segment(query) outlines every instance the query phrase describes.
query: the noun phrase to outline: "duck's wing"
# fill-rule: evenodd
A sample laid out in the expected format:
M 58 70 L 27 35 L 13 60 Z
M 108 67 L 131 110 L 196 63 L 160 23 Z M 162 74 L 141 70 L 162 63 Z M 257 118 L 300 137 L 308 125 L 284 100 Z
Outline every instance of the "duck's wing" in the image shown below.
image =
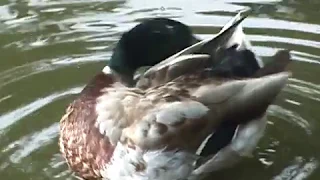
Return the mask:
M 211 101 L 206 104 L 212 104 L 209 108 L 218 111 L 222 110 L 227 107 L 228 112 L 219 126 L 211 132 L 203 142 L 197 151 L 197 154 L 204 158 L 199 160 L 193 174 L 196 178 L 200 175 L 208 175 L 208 173 L 232 166 L 236 163 L 243 157 L 247 157 L 252 156 L 252 152 L 261 138 L 266 127 L 266 121 L 265 114 L 268 107 L 273 101 L 279 92 L 275 89 L 281 89 L 286 83 L 289 74 L 285 73 L 280 73 L 262 77 L 264 78 L 254 79 L 249 83 L 238 89 L 231 86 L 238 86 L 233 82 L 225 84 L 225 86 L 229 86 L 230 89 L 226 88 L 222 91 L 216 92 L 217 89 L 209 86 L 205 88 L 207 92 L 203 93 L 202 94 L 203 101 Z M 223 102 L 223 99 L 228 101 L 230 103 L 213 103 L 216 102 Z M 229 94 L 233 95 L 228 98 L 224 98 Z M 228 93 L 229 90 L 235 91 L 232 93 Z M 215 98 L 211 99 L 210 100 L 210 96 Z M 251 96 L 255 98 L 247 98 Z
M 177 79 L 162 86 L 147 89 L 144 93 L 135 93 L 131 96 L 132 90 L 128 90 L 127 96 L 117 96 L 117 101 L 122 103 L 111 101 L 110 92 L 106 94 L 105 100 L 100 102 L 108 104 L 101 107 L 101 115 L 102 119 L 100 127 L 110 127 L 105 129 L 112 133 L 107 137 L 118 137 L 118 141 L 113 153 L 113 156 L 109 164 L 107 171 L 116 175 L 127 173 L 127 177 L 138 174 L 142 174 L 146 177 L 157 179 L 161 179 L 159 176 L 155 177 L 155 171 L 166 169 L 159 174 L 167 179 L 175 179 L 188 177 L 195 167 L 195 163 L 198 159 L 196 152 L 208 135 L 215 131 L 220 124 L 226 121 L 235 122 L 239 122 L 261 116 L 286 83 L 289 75 L 288 73 L 281 73 L 279 74 L 253 79 L 226 81 L 212 80 L 205 83 L 198 82 L 198 78 L 194 78 L 192 82 L 181 82 Z M 181 169 L 172 171 L 170 170 L 183 166 L 185 171 Z M 119 94 L 119 88 L 112 93 Z M 125 166 L 123 172 L 121 169 L 122 165 Z M 121 134 L 117 134 L 119 129 L 121 129 Z M 109 116 L 112 111 L 113 117 Z M 192 85 L 199 83 L 196 87 Z M 111 121 L 114 125 L 110 126 Z
M 151 90 L 144 97 L 154 103 L 147 107 L 154 107 L 145 112 L 138 113 L 143 115 L 134 121 L 135 122 L 123 130 L 121 143 L 128 148 L 141 149 L 144 151 L 159 151 L 164 149 L 166 151 L 173 151 L 180 150 L 195 153 L 206 137 L 210 134 L 224 121 L 232 121 L 239 122 L 259 117 L 264 114 L 267 108 L 285 85 L 289 76 L 289 73 L 281 73 L 254 79 L 227 81 L 212 81 L 207 84 L 188 88 L 187 86 L 192 84 L 191 82 L 187 83 L 176 84 L 173 82 Z M 139 110 L 139 103 L 135 103 L 136 106 Z
M 236 17 L 230 22 L 235 25 L 230 27 L 227 23 L 225 30 L 233 31 L 233 35 L 238 35 L 234 37 L 229 35 L 229 41 L 223 41 L 218 38 L 215 40 L 222 42 L 228 42 L 218 46 L 209 40 L 205 43 L 192 46 L 181 52 L 176 56 L 150 69 L 150 76 L 145 76 L 149 80 L 154 78 L 156 81 L 149 84 L 151 86 L 156 85 L 160 82 L 165 82 L 181 75 L 188 74 L 188 72 L 194 72 L 198 69 L 205 68 L 210 69 L 211 77 L 235 78 L 254 77 L 262 77 L 266 75 L 274 74 L 283 71 L 290 61 L 290 56 L 288 51 L 280 51 L 273 57 L 273 61 L 268 65 L 259 64 L 256 55 L 250 49 L 250 42 L 241 39 L 239 35 L 243 34 L 242 27 L 238 28 L 242 19 Z M 229 112 L 230 116 L 225 116 L 225 118 L 218 128 L 211 132 L 199 147 L 199 155 L 211 158 L 199 166 L 195 173 L 210 171 L 216 170 L 226 165 L 225 161 L 237 159 L 232 155 L 239 155 L 236 153 L 249 152 L 254 147 L 262 135 L 266 121 L 263 116 L 266 109 L 273 99 L 262 94 L 256 93 L 255 96 L 259 98 L 266 98 L 265 104 L 252 100 L 246 101 L 247 104 L 233 107 Z M 221 97 L 221 103 L 229 95 L 234 94 L 226 90 L 222 91 L 216 91 L 215 86 L 202 86 L 202 89 L 206 89 L 208 94 L 203 99 L 209 100 L 209 94 L 217 94 L 216 98 Z M 212 50 L 208 47 L 216 47 L 218 53 L 214 54 L 213 58 L 220 61 L 212 61 Z M 248 85 L 246 91 L 250 91 L 250 88 L 256 92 L 255 86 Z M 225 148 L 231 141 L 237 141 L 229 147 Z M 215 154 L 223 148 L 216 157 L 209 156 Z M 252 108 L 244 108 L 249 111 L 243 111 L 244 105 Z M 173 72 L 173 76 L 166 76 L 169 72 Z M 163 81 L 159 81 L 155 77 L 159 77 Z M 233 44 L 238 44 L 236 46 L 227 47 Z M 178 67 L 183 70 L 175 71 Z M 235 111 L 243 112 L 239 114 Z M 270 86 L 271 89 L 276 87 Z M 227 36 L 226 34 L 220 33 L 223 35 Z M 230 138 L 226 137 L 230 134 Z M 206 43 L 211 44 L 206 46 Z M 227 125 L 225 127 L 224 121 Z M 234 150 L 239 151 L 235 153 Z M 235 88 L 229 88 L 234 90 Z M 222 106 L 222 104 L 216 103 Z M 256 119 L 256 121 L 251 120 Z
M 157 65 L 152 67 L 139 77 L 139 79 L 136 84 L 136 87 L 138 87 L 142 89 L 146 89 L 152 87 L 163 84 L 172 80 L 182 75 L 185 75 L 198 70 L 202 70 L 209 66 L 210 66 L 211 63 L 210 56 L 206 54 L 188 54 L 190 55 L 185 55 L 179 56 L 175 58 L 160 66 Z

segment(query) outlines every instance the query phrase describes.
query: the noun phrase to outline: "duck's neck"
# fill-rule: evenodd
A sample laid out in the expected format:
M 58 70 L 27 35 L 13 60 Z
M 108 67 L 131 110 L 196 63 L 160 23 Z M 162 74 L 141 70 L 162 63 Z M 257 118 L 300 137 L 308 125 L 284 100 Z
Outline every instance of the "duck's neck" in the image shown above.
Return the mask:
M 105 66 L 103 70 L 102 71 L 105 75 L 109 76 L 113 76 L 116 80 L 117 81 L 123 84 L 128 87 L 131 87 L 135 85 L 135 83 L 133 79 L 133 73 L 132 74 L 130 70 L 130 73 L 122 73 L 117 71 L 113 69 L 108 66 Z M 135 71 L 131 71 L 133 72 Z
M 81 93 L 82 96 L 90 99 L 93 98 L 95 98 L 101 95 L 102 91 L 101 90 L 107 87 L 109 87 L 113 85 L 117 80 L 115 76 L 110 69 L 111 68 L 104 68 L 103 71 L 95 75 L 88 83 L 84 88 Z
M 113 86 L 115 83 L 119 83 L 121 85 L 128 87 L 133 87 L 135 83 L 132 77 L 124 75 L 119 73 L 107 66 L 106 66 L 102 71 L 96 75 L 92 79 L 86 86 L 82 91 L 81 94 L 84 98 L 94 99 L 102 94 L 102 89 Z
M 100 96 L 102 92 L 102 89 L 112 86 L 113 83 L 114 85 L 115 79 L 115 78 L 111 76 L 107 75 L 102 72 L 100 72 L 92 78 L 90 82 L 85 86 L 81 93 L 81 95 L 87 98 L 91 99 L 91 98 L 95 99 L 95 98 Z

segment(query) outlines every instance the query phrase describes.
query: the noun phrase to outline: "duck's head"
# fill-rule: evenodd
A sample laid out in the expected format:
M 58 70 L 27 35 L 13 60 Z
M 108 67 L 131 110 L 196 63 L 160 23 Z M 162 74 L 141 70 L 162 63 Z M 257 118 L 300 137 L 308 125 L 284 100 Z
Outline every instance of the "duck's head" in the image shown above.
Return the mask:
M 126 80 L 131 80 L 136 70 L 141 67 L 146 66 L 152 66 L 160 62 L 166 58 L 199 41 L 199 40 L 194 37 L 189 27 L 177 21 L 165 18 L 154 18 L 145 21 L 139 24 L 132 29 L 124 33 L 114 49 L 113 54 L 108 65 L 114 71 L 122 76 Z

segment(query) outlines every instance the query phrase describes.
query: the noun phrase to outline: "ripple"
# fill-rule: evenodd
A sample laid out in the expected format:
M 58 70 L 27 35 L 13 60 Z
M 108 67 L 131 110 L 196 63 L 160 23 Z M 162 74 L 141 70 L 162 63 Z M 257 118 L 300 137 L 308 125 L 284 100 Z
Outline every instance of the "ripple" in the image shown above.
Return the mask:
M 79 93 L 82 89 L 84 87 L 75 87 L 62 92 L 55 93 L 45 97 L 41 98 L 38 99 L 28 104 L 22 106 L 14 110 L 4 114 L 0 116 L 0 131 L 8 127 L 19 120 L 27 116 L 41 108 L 48 104 L 49 104 L 60 98 L 62 98 L 71 94 L 75 94 Z
M 110 57 L 110 53 L 95 53 L 97 54 L 93 54 L 77 55 L 79 56 L 74 55 L 74 57 L 61 57 L 56 59 L 48 60 L 44 60 L 38 61 L 20 66 L 15 67 L 11 69 L 1 72 L 0 73 L 0 89 L 5 86 L 7 85 L 23 79 L 40 73 L 51 71 L 64 67 L 68 65 L 78 64 L 79 65 L 83 63 L 89 63 L 101 61 L 104 61 Z
M 315 34 L 320 34 L 320 25 L 300 22 L 293 22 L 284 20 L 276 19 L 261 18 L 255 17 L 250 17 L 243 21 L 243 26 L 247 28 L 251 28 L 267 30 L 289 30 L 295 32 L 301 32 Z M 202 15 L 197 18 L 193 17 L 190 19 L 188 19 L 192 17 L 184 16 L 178 19 L 187 24 L 194 26 L 201 27 L 201 26 L 205 27 L 211 24 L 211 27 L 215 27 L 217 26 L 221 27 L 233 16 L 228 16 L 214 15 L 206 16 Z
M 299 127 L 305 131 L 308 135 L 310 135 L 312 134 L 311 127 L 308 121 L 302 117 L 297 113 L 289 110 L 277 105 L 271 105 L 268 109 L 268 114 L 272 115 L 285 120 L 286 121 Z
M 61 7 L 59 8 L 50 8 L 42 10 L 41 11 L 41 12 L 46 13 L 54 13 L 61 12 L 66 10 L 66 8 Z
M 8 95 L 0 98 L 0 103 L 4 102 L 6 100 L 11 98 L 12 96 L 13 95 Z
M 300 106 L 301 104 L 301 103 L 293 100 L 287 99 L 285 99 L 285 101 L 294 105 Z
M 301 180 L 306 179 L 318 168 L 319 164 L 320 163 L 316 160 L 315 159 L 305 160 L 301 157 L 296 157 L 294 161 L 291 165 L 287 167 L 278 175 L 273 178 L 273 180 L 289 180 L 287 179 L 294 180 Z
M 306 53 L 294 51 L 291 51 L 292 57 L 292 59 L 303 62 L 310 63 L 318 65 L 320 65 L 320 56 L 318 56 Z
M 4 22 L 4 24 L 8 25 L 9 27 L 7 28 L 14 28 L 20 26 L 24 24 L 29 24 L 34 22 L 37 21 L 37 15 L 30 11 L 27 16 L 26 16 L 19 18 L 11 19 Z M 29 25 L 28 27 L 30 27 Z
M 10 5 L 2 5 L 4 6 L 0 6 L 0 15 L 1 13 L 0 20 L 2 21 L 11 20 L 16 18 L 18 14 L 16 14 L 18 13 L 10 10 Z
M 44 7 L 49 6 L 49 7 L 57 5 L 61 6 L 70 5 L 75 6 L 73 5 L 82 4 L 101 3 L 112 2 L 122 2 L 125 0 L 70 0 L 66 1 L 62 0 L 47 1 L 39 0 L 28 0 L 28 6 Z
M 287 86 L 291 87 L 285 90 L 296 95 L 302 96 L 302 97 L 306 98 L 320 102 L 320 85 L 315 84 L 311 82 L 306 82 L 306 81 L 294 78 L 291 78 L 290 80 L 290 84 Z
M 320 42 L 318 41 L 309 40 L 293 38 L 285 37 L 274 36 L 256 35 L 252 35 L 248 37 L 254 41 L 263 42 L 276 42 L 288 44 L 293 45 L 305 46 L 306 47 L 320 49 Z
M 13 147 L 18 150 L 16 150 L 10 155 L 9 159 L 14 163 L 19 163 L 22 159 L 26 157 L 36 150 L 39 149 L 47 144 L 51 143 L 58 135 L 59 129 L 59 123 L 56 123 L 50 126 L 51 127 L 44 128 L 39 132 L 32 133 L 31 135 L 27 135 L 22 138 L 22 139 L 15 141 L 8 145 L 8 147 L 3 151 L 6 151 L 12 149 Z

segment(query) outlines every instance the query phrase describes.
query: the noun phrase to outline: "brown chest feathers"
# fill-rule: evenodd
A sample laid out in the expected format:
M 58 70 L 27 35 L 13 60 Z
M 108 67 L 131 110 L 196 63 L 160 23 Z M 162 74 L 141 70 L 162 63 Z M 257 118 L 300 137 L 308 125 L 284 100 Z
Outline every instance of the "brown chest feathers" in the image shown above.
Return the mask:
M 65 159 L 72 170 L 84 178 L 89 179 L 101 178 L 101 175 L 99 171 L 102 167 L 104 165 L 109 162 L 115 148 L 109 143 L 108 137 L 102 135 L 95 126 L 95 121 L 97 117 L 95 109 L 96 101 L 96 97 L 100 95 L 103 88 L 112 82 L 111 78 L 101 73 L 96 76 L 84 89 L 80 95 L 80 97 L 71 104 L 66 111 L 66 113 L 62 118 L 60 122 L 60 135 L 59 142 L 60 150 Z
M 66 115 L 62 118 L 60 128 L 61 135 L 60 136 L 60 149 L 70 168 L 75 172 L 79 174 L 83 177 L 88 179 L 101 177 L 99 170 L 109 161 L 113 153 L 114 148 L 109 143 L 108 138 L 100 134 L 98 129 L 94 127 L 96 116 L 94 109 L 94 104 L 86 102 L 86 103 L 75 101 L 68 109 Z M 68 119 L 68 123 L 64 122 L 67 117 Z M 77 120 L 77 123 L 73 123 L 73 121 Z

